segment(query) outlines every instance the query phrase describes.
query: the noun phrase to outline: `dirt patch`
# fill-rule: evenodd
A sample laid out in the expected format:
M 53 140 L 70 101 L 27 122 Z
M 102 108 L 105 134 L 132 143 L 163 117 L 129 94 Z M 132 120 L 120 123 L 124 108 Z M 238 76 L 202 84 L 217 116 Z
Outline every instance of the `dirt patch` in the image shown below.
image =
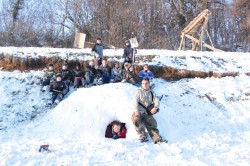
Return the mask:
M 58 56 L 47 57 L 43 56 L 39 56 L 35 58 L 28 56 L 26 58 L 14 56 L 9 54 L 3 55 L 5 54 L 0 54 L 0 66 L 4 70 L 12 71 L 15 70 L 27 71 L 28 70 L 39 70 L 44 68 L 50 64 L 50 63 L 54 64 L 55 71 L 56 70 L 61 70 L 62 64 L 64 63 L 68 63 L 69 67 L 69 69 L 73 69 L 76 64 L 80 63 L 82 67 L 86 67 L 87 63 L 86 61 L 72 60 L 65 59 L 67 60 L 65 60 Z M 150 69 L 154 74 L 156 78 L 161 78 L 169 80 L 178 80 L 184 78 L 193 78 L 197 77 L 201 78 L 212 77 L 220 78 L 228 76 L 232 76 L 233 77 L 238 76 L 238 73 L 236 72 L 223 73 L 209 72 L 197 71 L 182 69 L 178 69 L 168 66 L 149 66 Z M 135 65 L 135 70 L 138 75 L 139 71 L 144 67 L 139 65 Z M 113 64 L 111 60 L 107 63 L 112 66 Z M 246 73 L 246 74 L 250 76 L 250 73 Z

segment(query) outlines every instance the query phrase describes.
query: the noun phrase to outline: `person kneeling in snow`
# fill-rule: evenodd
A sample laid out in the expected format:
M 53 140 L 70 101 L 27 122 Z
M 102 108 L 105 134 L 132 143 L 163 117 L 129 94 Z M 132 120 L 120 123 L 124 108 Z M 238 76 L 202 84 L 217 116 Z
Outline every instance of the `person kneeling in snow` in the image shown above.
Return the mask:
M 147 142 L 148 140 L 146 131 L 146 128 L 150 136 L 153 140 L 155 144 L 166 142 L 167 144 L 167 140 L 162 139 L 157 128 L 157 123 L 153 116 L 153 115 L 159 111 L 159 108 L 160 102 L 157 96 L 150 90 L 149 85 L 149 79 L 147 78 L 143 78 L 141 88 L 137 90 L 135 96 L 133 104 L 133 109 L 134 111 L 131 118 L 134 125 L 137 133 L 139 136 L 139 140 L 142 142 Z
M 126 130 L 125 123 L 122 123 L 118 121 L 114 121 L 112 122 L 108 125 L 105 133 L 105 137 L 108 138 L 118 139 L 121 138 L 126 138 Z
M 153 88 L 154 87 L 154 83 L 153 85 L 152 80 L 154 79 L 154 75 L 149 69 L 149 68 L 148 64 L 144 64 L 143 68 L 144 69 L 140 71 L 138 75 L 139 76 L 139 80 L 142 81 L 142 79 L 146 77 L 147 78 L 149 79 L 150 83 L 150 88 Z
M 111 71 L 111 78 L 110 82 L 114 82 L 112 83 L 117 82 L 121 82 L 121 81 L 123 77 L 123 71 L 120 67 L 120 66 L 119 62 L 115 62 L 114 65 L 114 66 Z
M 124 70 L 122 82 L 125 82 L 130 83 L 134 85 L 139 87 L 140 86 L 137 75 L 135 73 L 133 65 L 132 65 L 128 63 L 126 63 L 125 65 L 124 63 L 125 70 Z
M 48 69 L 45 69 L 45 72 L 42 79 L 42 86 L 41 91 L 44 92 L 46 91 L 47 87 L 48 84 L 49 86 L 51 82 L 55 81 L 55 75 L 54 66 L 53 64 L 49 64 L 49 65 Z
M 62 81 L 62 77 L 61 73 L 57 73 L 56 76 L 56 81 L 52 83 L 51 84 L 49 89 L 51 93 L 52 91 L 52 103 L 50 104 L 57 104 L 61 101 L 68 91 L 68 88 L 65 82 Z

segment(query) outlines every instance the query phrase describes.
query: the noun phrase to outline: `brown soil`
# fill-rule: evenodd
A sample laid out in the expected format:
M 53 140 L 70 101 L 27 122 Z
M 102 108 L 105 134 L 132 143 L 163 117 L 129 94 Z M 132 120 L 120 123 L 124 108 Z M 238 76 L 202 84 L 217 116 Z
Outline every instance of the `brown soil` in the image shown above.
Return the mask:
M 72 61 L 64 60 L 62 59 L 58 56 L 49 57 L 41 56 L 38 58 L 34 58 L 30 57 L 24 58 L 12 56 L 9 54 L 3 55 L 5 54 L 0 54 L 0 66 L 4 70 L 10 71 L 17 70 L 25 71 L 30 70 L 39 70 L 43 69 L 51 63 L 55 65 L 54 66 L 55 70 L 61 70 L 62 64 L 66 62 L 67 63 L 68 63 L 70 69 L 71 69 L 78 63 L 79 63 L 84 67 L 86 66 L 87 62 L 83 61 L 77 62 L 79 61 Z M 239 74 L 235 72 L 227 73 L 206 72 L 198 71 L 194 71 L 182 69 L 179 70 L 168 66 L 149 66 L 150 69 L 154 74 L 156 78 L 161 78 L 169 80 L 178 80 L 184 78 L 193 78 L 197 77 L 201 78 L 212 77 L 220 78 L 228 76 L 236 77 Z M 135 69 L 136 73 L 140 73 L 139 72 L 142 68 L 142 66 L 135 65 Z M 108 65 L 113 65 L 110 61 Z M 250 75 L 250 72 L 245 74 Z

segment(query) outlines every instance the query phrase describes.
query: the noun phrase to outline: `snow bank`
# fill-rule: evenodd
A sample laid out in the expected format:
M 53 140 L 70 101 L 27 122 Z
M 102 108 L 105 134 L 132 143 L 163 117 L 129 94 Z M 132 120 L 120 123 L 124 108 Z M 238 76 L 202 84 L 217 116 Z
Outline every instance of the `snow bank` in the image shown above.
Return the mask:
M 132 112 L 132 100 L 134 92 L 137 88 L 129 84 L 118 83 L 94 87 L 87 89 L 79 89 L 73 93 L 64 100 L 53 110 L 45 110 L 43 116 L 21 122 L 10 119 L 8 120 L 16 124 L 14 128 L 10 127 L 5 130 L 0 130 L 0 165 L 248 165 L 250 160 L 249 140 L 250 132 L 250 93 L 249 76 L 241 75 L 235 78 L 229 77 L 219 79 L 215 78 L 199 79 L 185 79 L 174 82 L 167 82 L 161 79 L 155 79 L 155 93 L 164 96 L 161 102 L 160 111 L 155 117 L 158 123 L 158 127 L 162 136 L 170 141 L 168 144 L 158 145 L 153 144 L 152 139 L 147 143 L 140 143 L 136 141 L 138 137 L 135 131 L 130 119 Z M 35 90 L 40 86 L 36 85 L 30 87 L 24 82 L 12 82 L 16 75 L 26 78 L 35 73 L 19 73 L 1 72 L 0 75 L 11 77 L 1 82 L 3 84 L 10 84 L 13 86 L 1 86 L 2 95 L 7 96 L 10 105 L 16 104 L 11 100 L 16 97 L 7 95 L 14 90 L 22 93 L 24 86 L 33 92 L 27 93 L 26 97 L 16 99 L 20 102 L 19 107 L 24 107 L 30 104 L 29 99 L 33 97 L 35 105 L 39 108 L 43 108 L 40 98 L 47 95 Z M 108 123 L 116 119 L 125 122 L 128 129 L 127 138 L 115 140 L 104 138 L 105 129 Z M 53 153 L 39 153 L 38 150 L 41 144 L 49 144 Z M 5 100 L 0 100 L 1 110 Z M 0 117 L 7 117 L 1 111 Z

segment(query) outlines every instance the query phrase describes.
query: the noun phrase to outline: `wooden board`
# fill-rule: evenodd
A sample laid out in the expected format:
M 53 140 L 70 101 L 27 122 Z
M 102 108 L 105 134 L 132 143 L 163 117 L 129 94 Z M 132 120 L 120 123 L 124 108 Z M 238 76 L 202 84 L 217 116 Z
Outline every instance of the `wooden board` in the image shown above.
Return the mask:
M 84 48 L 85 38 L 86 38 L 86 34 L 82 33 L 76 33 L 74 43 L 74 48 L 80 48 L 80 49 Z

